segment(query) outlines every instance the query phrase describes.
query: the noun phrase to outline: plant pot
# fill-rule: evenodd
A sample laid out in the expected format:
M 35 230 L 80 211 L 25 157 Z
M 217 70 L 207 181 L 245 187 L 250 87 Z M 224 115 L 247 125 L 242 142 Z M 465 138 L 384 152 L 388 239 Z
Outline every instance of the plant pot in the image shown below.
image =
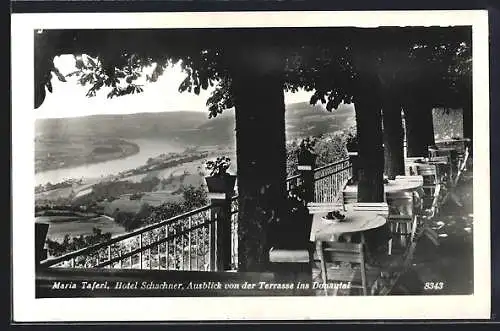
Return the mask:
M 352 152 L 356 153 L 359 152 L 358 147 L 358 145 L 356 141 L 351 141 L 346 143 L 346 147 L 347 151 L 351 153 Z
M 235 184 L 236 179 L 236 175 L 225 175 L 223 176 L 209 176 L 205 177 L 206 184 L 209 192 L 212 193 L 229 193 L 233 192 Z
M 317 155 L 312 153 L 308 151 L 302 151 L 301 153 L 300 151 L 297 157 L 298 161 L 298 165 L 312 166 L 315 165 L 316 159 L 317 159 Z

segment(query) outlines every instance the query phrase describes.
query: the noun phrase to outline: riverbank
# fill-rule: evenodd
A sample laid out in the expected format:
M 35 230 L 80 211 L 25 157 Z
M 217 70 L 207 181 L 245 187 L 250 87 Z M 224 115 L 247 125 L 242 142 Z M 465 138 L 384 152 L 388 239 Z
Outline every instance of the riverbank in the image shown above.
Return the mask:
M 80 166 L 100 163 L 129 157 L 140 152 L 139 144 L 121 139 L 102 139 L 98 140 L 88 137 L 81 137 L 78 139 L 66 140 L 54 138 L 41 140 L 36 141 L 35 174 L 46 171 L 71 168 Z

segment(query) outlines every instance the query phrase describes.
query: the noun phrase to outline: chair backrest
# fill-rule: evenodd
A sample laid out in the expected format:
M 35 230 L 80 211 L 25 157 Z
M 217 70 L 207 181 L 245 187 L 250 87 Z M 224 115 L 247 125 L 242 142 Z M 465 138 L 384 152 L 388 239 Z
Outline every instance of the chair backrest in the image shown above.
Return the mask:
M 395 177 L 396 180 L 400 180 L 414 182 L 422 183 L 423 185 L 423 177 L 419 175 L 415 175 L 407 176 L 399 175 Z
M 429 158 L 429 161 L 432 162 L 444 162 L 449 163 L 450 161 L 450 156 L 448 155 L 444 155 L 446 156 L 434 156 Z
M 323 257 L 326 262 L 336 262 L 359 263 L 364 263 L 363 244 L 359 243 L 332 242 L 331 242 L 322 242 Z
M 421 164 L 425 163 L 425 161 L 424 157 L 407 157 L 404 162 L 405 170 L 405 175 L 409 176 L 413 176 L 417 175 L 417 166 Z
M 417 174 L 423 177 L 424 185 L 425 186 L 431 185 L 435 185 L 437 182 L 437 170 L 435 165 L 429 164 L 422 164 L 417 166 Z
M 310 214 L 321 213 L 325 213 L 330 212 L 336 210 L 340 211 L 344 211 L 345 209 L 343 204 L 341 203 L 321 203 L 311 202 L 307 204 L 307 208 L 308 208 Z
M 422 160 L 425 158 L 423 157 L 406 157 L 405 159 L 405 163 L 416 163 L 414 162 Z
M 373 202 L 362 203 L 356 202 L 358 203 L 353 204 L 353 211 L 361 211 L 372 212 L 376 212 L 381 215 L 386 217 L 389 213 L 389 208 L 388 204 L 384 202 L 382 203 L 371 203 Z
M 333 281 L 346 281 L 345 275 L 343 271 L 344 267 L 329 268 L 327 263 L 332 263 L 335 265 L 342 263 L 359 264 L 360 268 L 361 282 L 352 275 L 347 279 L 351 285 L 350 288 L 359 288 L 363 290 L 363 295 L 367 295 L 368 290 L 364 256 L 364 247 L 362 243 L 330 242 L 321 242 L 320 249 L 316 250 L 319 258 L 322 278 L 325 285 L 327 284 L 328 280 Z M 325 286 L 325 294 L 329 293 Z
M 413 163 L 405 163 L 405 175 L 410 176 L 418 175 L 417 174 L 417 164 Z
M 390 218 L 393 216 L 406 216 L 410 218 L 414 216 L 415 212 L 414 207 L 414 197 L 412 192 L 402 191 L 396 192 L 387 192 L 386 197 L 387 203 L 389 207 L 389 213 L 388 217 Z
M 342 200 L 344 205 L 353 204 L 357 203 L 357 192 L 355 191 L 353 192 L 342 192 Z

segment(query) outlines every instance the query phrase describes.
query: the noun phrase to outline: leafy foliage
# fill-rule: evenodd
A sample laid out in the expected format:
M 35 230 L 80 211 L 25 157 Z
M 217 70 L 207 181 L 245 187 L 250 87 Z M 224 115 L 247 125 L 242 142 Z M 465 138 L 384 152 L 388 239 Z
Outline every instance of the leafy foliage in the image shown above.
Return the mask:
M 72 238 L 68 235 L 66 235 L 61 243 L 57 241 L 53 241 L 48 238 L 46 241 L 48 252 L 51 256 L 58 256 L 74 251 L 93 245 L 103 242 L 109 241 L 111 238 L 111 233 L 102 233 L 102 230 L 97 228 L 93 228 L 93 233 L 90 235 L 81 235 L 77 237 L 72 237 Z
M 316 168 L 333 162 L 347 158 L 348 156 L 346 147 L 348 142 L 353 139 L 354 130 L 352 128 L 342 132 L 331 134 L 322 135 L 317 137 L 309 137 L 301 141 L 309 149 L 317 156 L 316 163 Z M 294 141 L 288 144 L 287 145 L 287 175 L 292 176 L 298 174 L 297 168 L 298 162 L 298 155 L 302 149 L 301 144 Z
M 131 182 L 126 180 L 120 181 L 119 180 L 115 181 L 100 182 L 94 185 L 91 193 L 78 198 L 73 202 L 80 204 L 90 203 L 94 201 L 103 201 L 105 198 L 109 201 L 114 199 L 124 194 L 135 194 L 138 192 L 151 192 L 160 183 L 160 179 L 157 177 L 148 178 L 147 177 L 139 182 Z
M 227 171 L 231 165 L 231 161 L 229 157 L 218 157 L 214 160 L 210 160 L 206 162 L 205 166 L 208 171 L 210 171 L 210 176 L 222 176 L 227 175 Z
M 114 212 L 113 216 L 116 222 L 125 227 L 126 231 L 131 231 L 141 227 L 159 222 L 203 206 L 207 205 L 208 203 L 206 188 L 203 186 L 195 187 L 191 185 L 183 188 L 183 202 L 171 201 L 166 202 L 160 206 L 156 207 L 143 204 L 137 213 L 128 212 L 119 210 Z
M 113 215 L 115 221 L 125 227 L 126 231 L 132 231 L 138 228 L 165 220 L 208 204 L 206 188 L 202 186 L 198 187 L 188 186 L 183 191 L 184 202 L 168 202 L 158 207 L 154 207 L 147 204 L 143 204 L 137 213 L 126 212 L 117 210 Z M 46 242 L 50 256 L 58 256 L 99 243 L 111 240 L 111 233 L 102 233 L 102 230 L 94 227 L 92 235 L 81 235 L 78 237 L 65 236 L 62 242 L 55 241 L 48 239 Z
M 62 54 L 75 54 L 77 58 L 77 73 L 81 85 L 90 85 L 87 95 L 92 96 L 103 87 L 111 88 L 108 97 L 112 97 L 143 92 L 143 84 L 138 83 L 142 77 L 144 82 L 156 82 L 169 65 L 180 63 L 186 75 L 178 90 L 199 94 L 201 89 L 214 88 L 207 102 L 210 117 L 215 117 L 225 109 L 233 108 L 234 103 L 231 79 L 241 59 L 234 55 L 245 56 L 235 51 L 242 45 L 271 47 L 279 52 L 284 59 L 284 90 L 293 92 L 303 89 L 312 93 L 310 104 L 323 103 L 330 112 L 341 104 L 354 102 L 359 92 L 359 80 L 365 73 L 376 72 L 381 84 L 398 89 L 406 99 L 427 95 L 432 104 L 462 103 L 471 81 L 471 36 L 469 27 L 440 28 L 436 27 L 394 28 L 386 27 L 376 29 L 338 28 L 294 29 L 294 39 L 284 38 L 290 34 L 279 29 L 215 30 L 207 29 L 203 31 L 177 30 L 125 30 L 121 31 L 105 30 L 56 30 L 36 32 L 36 108 L 42 103 L 46 88 L 51 92 L 50 75 L 51 71 L 61 80 L 66 80 L 53 65 L 54 56 Z M 144 68 L 150 68 L 151 73 L 144 73 Z
M 314 149 L 317 142 L 317 138 L 311 137 L 307 137 L 303 139 L 302 139 L 299 145 L 300 150 L 306 152 L 314 153 Z

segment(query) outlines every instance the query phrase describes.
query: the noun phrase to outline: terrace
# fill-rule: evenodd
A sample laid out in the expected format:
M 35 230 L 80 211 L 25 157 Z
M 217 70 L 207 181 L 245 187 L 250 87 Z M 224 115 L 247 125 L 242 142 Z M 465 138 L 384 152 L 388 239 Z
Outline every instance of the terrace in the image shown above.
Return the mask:
M 292 39 L 287 29 L 266 29 L 46 30 L 35 33 L 35 58 L 36 64 L 35 109 L 42 104 L 54 70 L 53 58 L 61 54 L 75 54 L 80 81 L 93 80 L 89 95 L 110 82 L 135 80 L 145 63 L 155 66 L 152 82 L 163 73 L 164 64 L 184 60 L 189 73 L 179 90 L 198 93 L 212 84 L 216 86 L 207 102 L 210 117 L 216 116 L 226 109 L 235 108 L 238 193 L 231 190 L 212 191 L 209 205 L 63 256 L 43 259 L 44 232 L 40 231 L 37 242 L 37 279 L 39 296 L 70 295 L 50 289 L 55 282 L 75 283 L 78 279 L 128 282 L 132 285 L 145 279 L 173 284 L 176 280 L 193 279 L 207 283 L 209 294 L 216 295 L 219 282 L 232 287 L 236 278 L 242 284 L 265 281 L 297 285 L 290 289 L 268 288 L 255 294 L 304 295 L 417 293 L 399 281 L 408 275 L 422 239 L 439 246 L 439 227 L 449 225 L 446 204 L 459 215 L 467 215 L 466 202 L 460 195 L 462 180 L 470 164 L 472 115 L 470 27 L 381 27 L 377 28 L 328 28 L 294 29 Z M 347 147 L 353 151 L 351 158 L 316 168 L 314 154 L 305 146 L 299 151 L 298 176 L 286 179 L 286 161 L 284 92 L 300 89 L 311 91 L 311 104 L 322 102 L 332 112 L 341 103 L 354 103 L 356 114 L 356 144 Z M 447 142 L 434 141 L 432 109 L 438 107 L 461 108 L 464 116 L 464 138 Z M 131 82 L 124 90 L 113 83 L 109 97 L 141 92 L 143 88 Z M 251 293 L 230 288 L 230 295 L 247 295 Z M 102 296 L 124 295 L 104 288 Z M 295 195 L 300 195 L 299 204 L 289 205 Z M 442 290 L 443 284 L 430 284 L 433 290 Z M 95 290 L 78 295 L 99 295 Z M 317 284 L 318 288 L 299 284 Z M 134 291 L 126 295 L 142 294 Z

